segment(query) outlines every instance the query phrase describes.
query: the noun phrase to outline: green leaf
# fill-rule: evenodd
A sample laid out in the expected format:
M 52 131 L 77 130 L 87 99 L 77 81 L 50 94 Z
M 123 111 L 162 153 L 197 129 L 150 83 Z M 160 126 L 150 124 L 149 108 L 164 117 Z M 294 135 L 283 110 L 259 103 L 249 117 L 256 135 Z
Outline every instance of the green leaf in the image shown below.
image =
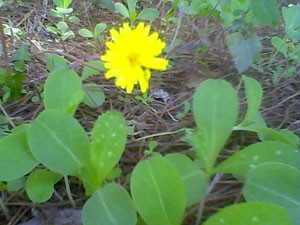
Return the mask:
M 260 140 L 265 141 L 277 141 L 288 144 L 292 146 L 297 149 L 299 148 L 299 137 L 291 132 L 291 131 L 284 129 L 278 131 L 274 129 L 270 128 L 267 128 L 263 129 L 259 129 L 255 132 L 258 132 L 258 137 L 259 135 Z
M 20 72 L 17 71 L 16 70 L 12 76 L 7 76 L 6 79 L 6 85 L 10 90 L 10 97 L 12 101 L 18 100 L 21 99 L 22 95 L 22 93 L 21 92 L 23 83 L 26 78 L 24 74 Z
M 29 129 L 28 133 L 29 145 L 34 156 L 43 164 L 48 168 L 63 175 L 78 175 L 82 166 L 89 163 L 89 141 L 86 133 L 77 120 L 73 118 L 73 116 L 60 110 L 46 110 L 40 114 L 32 123 Z
M 129 12 L 127 8 L 122 3 L 118 3 L 118 2 L 113 5 L 115 5 L 115 9 L 118 13 L 127 18 L 130 18 Z
M 78 32 L 79 35 L 85 38 L 93 38 L 93 34 L 90 30 L 83 28 L 85 29 L 80 29 Z
M 138 0 L 126 0 L 128 7 L 129 13 L 132 14 L 130 13 L 135 12 L 136 8 L 136 3 L 137 5 Z
M 80 23 L 80 19 L 76 16 L 70 16 L 69 18 L 68 16 L 68 21 L 72 22 L 74 24 L 79 25 Z
M 19 191 L 25 187 L 25 177 L 23 176 L 19 178 L 14 180 L 8 181 L 7 180 L 6 190 L 10 192 L 15 192 Z
M 70 7 L 69 6 L 72 2 L 72 0 L 53 0 L 53 1 L 57 7 L 66 8 Z
M 84 66 L 82 74 L 81 79 L 84 80 L 90 77 L 95 75 L 99 75 L 99 71 L 98 71 L 86 66 Z M 93 60 L 95 61 L 89 61 L 88 63 L 94 66 L 95 67 L 99 68 L 100 70 L 105 71 L 104 64 L 103 62 L 98 60 Z
M 279 11 L 277 0 L 266 0 L 268 1 L 260 0 L 251 0 L 250 6 L 255 17 L 260 23 L 265 24 L 269 26 L 273 26 L 279 23 L 280 16 Z
M 17 179 L 23 176 L 31 171 L 34 167 L 38 165 L 37 161 L 30 152 L 27 139 L 27 134 L 23 132 L 15 133 L 8 136 L 0 140 L 0 181 L 8 181 Z
M 272 141 L 265 141 L 263 142 L 255 143 L 238 152 L 226 160 L 224 161 L 213 170 L 216 173 L 230 173 L 241 179 L 244 179 L 249 171 L 250 170 L 263 163 L 270 162 L 277 162 L 282 163 L 298 168 L 299 158 L 299 151 L 293 147 L 289 145 L 280 142 Z
M 247 110 L 244 119 L 239 126 L 246 126 L 252 123 L 254 118 L 255 118 L 259 111 L 260 106 L 262 101 L 262 88 L 260 84 L 254 79 L 244 75 L 243 74 L 242 78 L 244 82 L 247 102 Z
M 81 85 L 81 80 L 79 76 L 72 70 L 55 70 L 48 78 L 45 83 L 44 92 L 44 102 L 46 110 L 53 109 L 58 109 L 64 111 L 68 113 L 73 114 L 79 104 L 83 99 L 85 95 Z
M 138 20 L 149 20 L 149 21 L 157 19 L 159 16 L 159 11 L 153 8 L 146 8 L 144 9 L 140 12 L 136 18 Z
M 221 210 L 217 213 L 210 217 L 203 225 L 292 225 L 287 213 L 284 209 L 276 205 L 259 202 L 254 203 L 244 203 L 232 205 L 225 208 Z
M 172 153 L 174 154 L 167 154 L 165 157 L 176 169 L 179 173 L 183 182 L 186 195 L 187 203 L 186 207 L 189 207 L 203 199 L 206 193 L 206 191 L 208 183 L 208 177 L 191 159 L 186 156 L 182 154 L 176 153 Z
M 95 26 L 94 31 L 94 36 L 96 39 L 100 39 L 101 37 L 102 32 L 107 28 L 107 25 L 104 23 L 99 23 Z
M 299 184 L 300 175 L 299 170 L 293 167 L 284 164 L 278 163 L 266 163 L 258 166 L 249 171 L 246 182 L 244 186 L 243 193 L 246 201 L 250 202 L 261 201 L 276 204 L 286 209 L 293 224 L 298 224 L 300 219 L 299 214 L 300 207 L 299 198 L 300 197 L 299 192 L 300 185 Z
M 98 118 L 93 128 L 91 136 L 92 140 L 91 147 L 91 160 L 94 173 L 95 173 L 94 178 L 99 184 L 109 174 L 120 159 L 123 153 L 125 147 L 127 135 L 124 117 L 118 112 L 113 111 L 111 112 L 107 112 Z
M 238 113 L 238 100 L 234 89 L 229 83 L 223 80 L 215 80 L 209 79 L 198 86 L 193 99 L 193 111 L 198 129 L 193 133 L 192 142 L 199 158 L 205 166 L 208 173 L 209 174 L 220 151 L 230 135 L 236 121 Z
M 101 87 L 98 85 L 91 83 L 92 84 L 87 84 L 83 86 L 83 88 L 85 92 L 85 97 L 83 101 L 85 104 L 92 108 L 96 108 L 101 106 L 104 102 L 105 100 L 105 96 Z
M 300 14 L 299 9 L 300 5 L 299 3 L 296 5 L 294 5 L 287 8 L 288 7 L 282 7 L 282 15 L 284 19 L 285 23 L 285 30 L 286 34 L 288 37 L 299 41 L 300 38 L 299 33 L 300 22 L 299 20 Z
M 272 44 L 276 49 L 276 50 L 280 52 L 287 58 L 288 50 L 289 46 L 287 42 L 279 37 L 275 36 L 271 38 L 271 42 Z
M 28 46 L 26 44 L 22 44 L 18 49 L 16 53 L 16 60 L 28 61 L 30 59 L 29 55 Z
M 231 34 L 227 35 L 227 45 L 231 54 L 234 58 L 234 62 L 236 67 L 237 68 L 239 73 L 242 73 L 252 65 L 254 57 L 258 54 L 259 54 L 261 50 L 261 46 L 259 38 L 255 35 L 250 36 L 246 38 L 245 38 L 239 33 L 233 33 L 235 34 Z
M 180 176 L 174 167 L 170 162 L 159 155 L 156 155 L 138 163 L 136 167 L 134 168 L 131 179 L 131 192 L 136 207 L 140 215 L 147 224 L 156 225 L 179 225 L 183 218 L 186 203 L 184 187 Z
M 14 62 L 14 69 L 19 72 L 24 72 L 26 68 L 25 63 L 25 61 L 23 60 L 18 60 Z
M 26 181 L 25 188 L 27 194 L 30 200 L 35 203 L 40 203 L 48 201 L 51 197 L 54 191 L 54 184 L 59 181 L 62 177 L 63 176 L 52 171 L 48 171 L 40 169 L 35 169 L 35 170 L 31 172 Z
M 121 186 L 117 184 L 109 184 L 96 191 L 88 201 L 84 204 L 82 213 L 84 225 L 131 225 L 136 224 L 137 217 L 135 208 L 133 203 L 129 195 L 125 189 Z
M 59 21 L 56 26 L 57 26 L 57 29 L 63 33 L 67 32 L 68 28 L 69 30 L 67 23 L 63 22 L 64 21 Z
M 47 59 L 46 64 L 47 64 L 47 68 L 50 72 L 54 72 L 56 70 L 60 70 L 67 69 L 68 67 L 68 61 L 65 59 L 61 57 L 56 54 L 50 54 Z

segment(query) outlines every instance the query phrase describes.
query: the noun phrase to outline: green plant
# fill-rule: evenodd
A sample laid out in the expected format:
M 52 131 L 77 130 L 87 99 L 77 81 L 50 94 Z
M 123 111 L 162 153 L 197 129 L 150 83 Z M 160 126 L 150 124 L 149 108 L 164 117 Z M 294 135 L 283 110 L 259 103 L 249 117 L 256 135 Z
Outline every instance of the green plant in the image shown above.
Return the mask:
M 126 0 L 127 6 L 126 6 L 123 4 L 118 2 L 114 4 L 115 10 L 124 17 L 128 19 L 129 19 L 130 23 L 133 24 L 135 20 L 147 20 L 151 21 L 156 19 L 159 15 L 159 11 L 154 8 L 148 8 L 142 9 L 138 14 L 137 11 L 137 4 L 138 0 Z

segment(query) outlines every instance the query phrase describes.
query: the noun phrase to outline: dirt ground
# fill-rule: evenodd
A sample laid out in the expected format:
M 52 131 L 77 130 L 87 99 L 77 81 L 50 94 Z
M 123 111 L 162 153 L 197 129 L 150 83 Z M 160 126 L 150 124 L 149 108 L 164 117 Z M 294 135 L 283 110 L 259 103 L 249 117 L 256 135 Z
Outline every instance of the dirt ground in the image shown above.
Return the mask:
M 195 125 L 191 111 L 183 119 L 176 119 L 175 115 L 183 111 L 184 102 L 191 100 L 195 87 L 204 80 L 210 78 L 222 78 L 231 82 L 238 90 L 240 82 L 240 77 L 224 44 L 224 32 L 220 23 L 211 18 L 186 19 L 177 37 L 183 40 L 183 44 L 176 48 L 168 55 L 173 65 L 172 69 L 162 72 L 155 72 L 151 81 L 150 95 L 154 96 L 160 88 L 169 99 L 156 98 L 147 105 L 135 99 L 136 92 L 130 95 L 119 89 L 113 85 L 113 80 L 105 80 L 102 74 L 91 77 L 89 81 L 102 85 L 107 100 L 101 107 L 94 109 L 81 105 L 77 111 L 76 116 L 87 131 L 90 131 L 95 119 L 104 112 L 111 109 L 120 110 L 127 120 L 136 120 L 133 134 L 129 135 L 125 153 L 120 162 L 123 173 L 118 182 L 128 187 L 126 176 L 130 173 L 135 164 L 142 159 L 150 141 L 154 140 L 159 143 L 155 150 L 163 154 L 171 152 L 190 152 L 191 148 L 181 140 L 183 133 L 176 133 L 139 140 L 145 136 L 165 132 L 175 131 L 183 127 L 193 128 Z M 43 84 L 48 74 L 44 58 L 34 54 L 33 42 L 38 42 L 43 49 L 53 51 L 62 50 L 74 69 L 80 73 L 82 69 L 81 61 L 87 61 L 91 59 L 97 59 L 104 51 L 104 42 L 98 44 L 96 48 L 87 45 L 86 40 L 78 35 L 73 39 L 55 43 L 55 37 L 45 29 L 45 25 L 54 25 L 58 20 L 48 15 L 50 6 L 44 7 L 41 2 L 32 0 L 21 6 L 15 4 L 6 6 L 0 9 L 0 15 L 4 23 L 10 23 L 26 32 L 28 36 L 17 39 L 6 36 L 8 45 L 8 52 L 11 61 L 18 46 L 22 43 L 28 44 L 32 54 L 26 70 L 26 80 L 23 86 L 28 92 L 20 100 L 13 102 L 9 101 L 2 106 L 16 125 L 32 121 L 43 108 L 41 101 L 32 102 L 32 96 L 42 92 Z M 83 187 L 77 179 L 70 178 L 71 190 L 76 203 L 76 209 L 72 208 L 67 196 L 63 182 L 59 182 L 55 187 L 57 193 L 45 204 L 34 204 L 30 202 L 24 191 L 9 193 L 2 191 L 1 197 L 9 210 L 10 218 L 5 218 L 4 213 L 0 210 L 0 224 L 14 225 L 23 223 L 23 225 L 54 224 L 80 224 L 80 210 L 86 199 Z M 271 74 L 261 74 L 250 68 L 246 74 L 260 81 L 264 90 L 264 99 L 261 111 L 269 126 L 278 129 L 287 128 L 299 135 L 299 80 L 297 76 L 288 79 L 282 78 L 277 84 L 273 84 Z M 216 212 L 225 206 L 234 203 L 243 201 L 241 194 L 241 184 L 230 176 L 224 175 L 215 177 L 213 188 L 205 202 L 204 218 Z M 100 22 L 106 23 L 108 27 L 117 26 L 122 22 L 122 18 L 117 14 L 95 6 L 89 5 L 88 1 L 83 0 L 76 2 L 73 6 L 75 13 L 81 20 L 81 25 L 70 24 L 71 29 L 75 31 L 81 28 L 88 28 L 92 30 L 95 25 Z M 235 149 L 254 143 L 257 139 L 256 134 L 244 132 L 237 132 L 232 135 L 220 157 L 220 161 L 233 153 Z M 162 39 L 170 43 L 177 25 L 169 21 L 159 20 L 152 24 L 152 29 L 160 31 Z M 187 211 L 184 224 L 194 224 L 197 209 L 196 205 Z M 265 35 L 282 32 L 279 26 L 270 30 L 263 28 L 258 33 Z M 269 58 L 271 45 L 266 40 L 264 47 L 263 57 Z M 208 45 L 201 53 L 193 51 L 200 46 L 205 46 L 205 41 Z M 240 100 L 242 109 L 245 109 L 245 100 L 241 91 Z M 286 65 L 283 58 L 278 57 L 274 63 Z M 161 8 L 161 14 L 166 13 L 167 8 Z M 157 0 L 152 3 L 145 3 L 157 6 Z M 123 98 L 129 98 L 130 102 L 124 102 Z M 0 66 L 3 66 L 2 59 L 0 55 Z

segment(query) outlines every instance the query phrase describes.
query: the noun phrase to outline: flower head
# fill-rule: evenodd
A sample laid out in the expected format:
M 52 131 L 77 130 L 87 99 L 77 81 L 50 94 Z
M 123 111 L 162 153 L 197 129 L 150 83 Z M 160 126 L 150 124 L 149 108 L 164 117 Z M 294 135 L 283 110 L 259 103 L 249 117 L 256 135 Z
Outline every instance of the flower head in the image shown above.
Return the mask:
M 150 77 L 151 77 L 150 69 L 159 70 L 166 70 L 168 62 L 166 59 L 158 57 L 161 53 L 166 44 L 158 38 L 158 33 L 156 32 L 149 34 L 150 26 L 140 22 L 134 30 L 126 22 L 118 31 L 114 29 L 109 30 L 113 41 L 106 42 L 107 50 L 106 54 L 100 58 L 104 61 L 104 65 L 107 70 L 104 76 L 108 79 L 114 77 L 116 77 L 115 84 L 121 88 L 126 89 L 127 93 L 131 93 L 135 85 L 139 84 L 142 92 L 144 93 L 148 90 Z

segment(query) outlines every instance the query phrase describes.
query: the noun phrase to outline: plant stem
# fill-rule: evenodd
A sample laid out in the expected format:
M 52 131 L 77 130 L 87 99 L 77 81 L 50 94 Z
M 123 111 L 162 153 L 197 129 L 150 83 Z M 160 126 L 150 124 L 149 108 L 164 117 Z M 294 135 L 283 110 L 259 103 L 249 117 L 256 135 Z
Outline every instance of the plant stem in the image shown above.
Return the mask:
M 164 132 L 150 135 L 146 136 L 136 139 L 138 141 L 146 139 L 153 137 L 156 137 L 166 135 L 174 134 L 182 132 L 186 130 L 186 128 L 181 128 L 181 129 L 173 131 L 168 132 Z
M 199 208 L 198 211 L 195 225 L 200 225 L 201 220 L 203 211 L 204 210 L 204 206 L 207 196 L 211 191 L 215 185 L 219 180 L 223 174 L 221 173 L 217 174 L 215 176 L 208 187 L 205 195 L 203 199 L 199 204 Z
M 68 177 L 69 176 L 64 176 L 64 178 L 67 194 L 69 199 L 73 207 L 77 207 L 76 206 L 75 202 L 72 196 L 72 194 L 70 188 Z

